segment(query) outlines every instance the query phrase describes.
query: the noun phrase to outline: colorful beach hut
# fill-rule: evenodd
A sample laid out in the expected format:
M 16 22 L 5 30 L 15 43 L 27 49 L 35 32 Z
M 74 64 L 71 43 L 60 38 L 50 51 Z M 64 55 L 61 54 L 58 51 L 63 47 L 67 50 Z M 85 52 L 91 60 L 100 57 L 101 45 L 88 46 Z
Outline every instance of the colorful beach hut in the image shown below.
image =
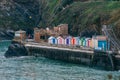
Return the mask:
M 63 39 L 60 35 L 58 38 L 57 36 L 57 44 L 64 44 L 65 42 L 64 37 Z
M 93 39 L 89 39 L 88 42 L 88 47 L 92 48 L 93 45 L 92 40 Z
M 79 44 L 81 47 L 81 38 L 79 38 Z
M 107 49 L 107 37 L 105 36 L 100 35 L 98 36 L 93 36 L 92 41 L 93 39 L 93 44 L 95 49 L 100 49 L 106 51 Z
M 75 45 L 79 46 L 80 45 L 79 40 L 80 42 L 80 38 L 79 37 L 75 37 L 76 41 Z
M 51 44 L 57 44 L 57 39 L 54 37 L 52 36 L 48 38 L 48 43 Z
M 76 46 L 80 45 L 79 40 L 80 42 L 80 38 L 79 37 L 75 37 L 75 45 L 78 45 Z
M 102 36 L 97 36 L 98 44 L 98 48 L 100 48 L 105 51 L 107 50 L 107 38 L 108 37 L 104 36 L 100 35 Z
M 81 38 L 80 40 L 80 44 L 79 42 L 80 46 L 84 46 L 86 44 L 85 39 L 86 38 Z
M 107 50 L 107 41 L 105 40 L 98 40 L 98 48 L 100 48 L 105 51 Z
M 76 39 L 77 38 L 73 37 L 71 39 L 71 45 L 75 45 L 76 41 Z
M 70 36 L 69 36 L 65 38 L 65 45 L 71 45 L 71 41 L 72 37 Z
M 92 39 L 92 45 L 93 43 L 92 48 L 98 48 L 98 41 L 94 36 Z
M 86 38 L 86 46 L 89 47 L 90 45 L 90 41 L 91 39 L 90 38 Z
M 83 45 L 85 48 L 86 44 L 86 39 L 84 39 L 83 41 Z

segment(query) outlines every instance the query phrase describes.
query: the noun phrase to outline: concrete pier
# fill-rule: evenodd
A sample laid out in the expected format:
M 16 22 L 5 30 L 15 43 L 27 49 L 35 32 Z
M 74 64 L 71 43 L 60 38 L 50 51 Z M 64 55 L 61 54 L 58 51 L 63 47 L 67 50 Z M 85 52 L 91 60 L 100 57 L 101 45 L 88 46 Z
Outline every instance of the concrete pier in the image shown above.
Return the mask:
M 79 48 L 71 47 L 60 47 L 55 45 L 51 45 L 38 43 L 24 43 L 24 45 L 28 51 L 28 55 L 33 56 L 39 56 L 48 58 L 58 60 L 70 62 L 75 63 L 81 64 L 93 67 L 104 67 L 101 69 L 110 70 L 119 70 L 120 68 L 120 64 L 119 66 L 120 60 L 120 56 L 115 56 L 117 55 L 107 52 L 100 51 L 96 51 L 89 49 L 81 48 L 83 49 Z
M 89 51 L 77 49 L 62 48 L 55 47 L 43 46 L 32 44 L 25 44 L 25 46 L 28 50 L 29 51 L 29 55 L 38 56 L 42 56 L 47 58 L 51 58 L 52 59 L 65 61 L 70 62 L 82 64 L 87 65 L 91 65 L 92 57 L 93 59 L 93 54 L 94 52 L 93 51 Z
M 115 60 L 116 70 L 120 70 L 120 55 L 116 55 L 115 58 Z

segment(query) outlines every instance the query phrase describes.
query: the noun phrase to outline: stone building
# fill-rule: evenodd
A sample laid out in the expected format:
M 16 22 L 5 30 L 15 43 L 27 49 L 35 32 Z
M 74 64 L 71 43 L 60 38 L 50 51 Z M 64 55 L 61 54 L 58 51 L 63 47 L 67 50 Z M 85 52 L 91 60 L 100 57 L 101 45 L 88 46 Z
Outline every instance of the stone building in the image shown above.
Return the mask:
M 34 40 L 35 42 L 39 42 L 47 40 L 47 35 L 48 37 L 47 31 L 44 29 L 42 29 L 34 28 Z
M 68 24 L 61 24 L 56 27 L 53 27 L 53 29 L 49 29 L 49 28 L 44 29 L 34 28 L 34 41 L 36 42 L 47 41 L 48 37 L 52 36 L 57 37 L 60 35 L 66 36 L 67 34 L 68 36 Z
M 68 35 L 68 24 L 61 24 L 57 26 L 59 29 L 59 34 L 64 35 Z
M 24 41 L 26 38 L 26 31 L 20 30 L 15 32 L 15 36 L 14 39 L 17 40 Z

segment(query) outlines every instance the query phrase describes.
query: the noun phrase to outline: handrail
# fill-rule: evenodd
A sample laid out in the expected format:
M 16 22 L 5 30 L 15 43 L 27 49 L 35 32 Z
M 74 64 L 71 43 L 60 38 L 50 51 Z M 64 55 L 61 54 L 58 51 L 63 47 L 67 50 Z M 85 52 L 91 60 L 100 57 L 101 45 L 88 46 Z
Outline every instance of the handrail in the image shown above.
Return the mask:
M 112 28 L 112 26 L 109 26 L 103 25 L 102 32 L 103 30 L 104 35 L 108 37 L 109 41 L 110 40 L 114 47 L 118 49 L 119 51 L 120 49 L 120 43 L 115 34 Z

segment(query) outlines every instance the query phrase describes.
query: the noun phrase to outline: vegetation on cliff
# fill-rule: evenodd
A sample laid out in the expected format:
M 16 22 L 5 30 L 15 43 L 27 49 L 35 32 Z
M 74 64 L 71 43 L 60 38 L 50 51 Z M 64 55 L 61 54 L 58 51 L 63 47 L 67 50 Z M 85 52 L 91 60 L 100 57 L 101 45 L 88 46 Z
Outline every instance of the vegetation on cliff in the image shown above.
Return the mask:
M 114 25 L 114 29 L 118 37 L 120 37 L 119 32 L 120 34 L 120 1 L 118 0 L 100 0 L 102 1 L 96 0 L 23 0 L 2 0 L 1 4 L 2 3 L 4 3 L 4 7 L 2 6 L 1 5 L 0 12 L 0 27 L 3 28 L 11 28 L 16 30 L 21 29 L 27 30 L 28 31 L 34 27 L 43 27 L 43 28 L 56 26 L 62 23 L 66 23 L 69 24 L 69 32 L 70 34 L 75 36 L 79 35 L 86 36 L 90 36 L 94 34 L 101 34 L 101 26 L 104 24 L 110 24 Z
M 45 27 L 48 26 L 55 26 L 61 23 L 68 23 L 69 25 L 69 30 L 70 34 L 75 35 L 79 35 L 79 34 L 83 35 L 88 36 L 92 35 L 96 33 L 97 34 L 101 34 L 101 26 L 104 24 L 111 24 L 115 26 L 116 27 L 120 27 L 118 24 L 120 23 L 120 13 L 119 15 L 120 7 L 120 2 L 118 1 L 105 1 L 107 2 L 102 1 L 98 2 L 99 1 L 93 2 L 81 2 L 79 1 L 71 3 L 63 3 L 58 1 L 60 0 L 54 0 L 52 3 L 51 0 L 47 0 L 46 2 L 44 1 L 46 3 L 46 7 L 44 7 L 42 11 L 44 12 L 44 13 L 40 22 L 39 26 Z M 119 31 L 116 32 L 119 33 Z M 89 34 L 91 35 L 88 35 Z

